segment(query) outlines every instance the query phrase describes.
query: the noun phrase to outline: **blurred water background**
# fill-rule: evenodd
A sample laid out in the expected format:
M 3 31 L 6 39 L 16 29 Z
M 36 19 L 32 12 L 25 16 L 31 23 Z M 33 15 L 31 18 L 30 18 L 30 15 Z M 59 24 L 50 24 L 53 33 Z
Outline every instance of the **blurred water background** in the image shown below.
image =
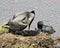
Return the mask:
M 60 0 L 0 0 L 0 24 L 3 24 L 1 23 L 8 21 L 11 17 L 12 19 L 12 16 L 16 13 L 21 11 L 25 11 L 29 10 L 30 11 L 34 9 L 35 8 L 38 10 L 35 10 L 36 14 L 36 16 L 31 26 L 31 30 L 32 29 L 36 28 L 37 24 L 37 23 L 39 20 L 44 21 L 44 23 L 48 25 L 52 25 L 53 27 L 56 31 L 56 33 L 54 33 L 54 36 L 59 36 L 60 34 Z

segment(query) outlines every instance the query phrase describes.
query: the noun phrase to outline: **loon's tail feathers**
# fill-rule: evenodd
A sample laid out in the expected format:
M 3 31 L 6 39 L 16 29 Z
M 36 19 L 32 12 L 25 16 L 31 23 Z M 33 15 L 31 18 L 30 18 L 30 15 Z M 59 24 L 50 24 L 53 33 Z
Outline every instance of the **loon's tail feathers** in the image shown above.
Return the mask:
M 34 14 L 35 14 L 35 13 L 34 9 L 33 11 L 30 12 Z

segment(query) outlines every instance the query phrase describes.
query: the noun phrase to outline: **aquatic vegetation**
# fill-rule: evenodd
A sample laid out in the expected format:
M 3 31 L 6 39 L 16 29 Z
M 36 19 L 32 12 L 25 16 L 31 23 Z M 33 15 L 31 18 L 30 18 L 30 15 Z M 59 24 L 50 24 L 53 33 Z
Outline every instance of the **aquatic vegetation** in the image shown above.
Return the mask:
M 0 33 L 4 33 L 9 31 L 9 29 L 2 27 L 0 27 Z
M 10 32 L 9 31 L 9 29 L 5 27 L 10 27 L 5 25 L 6 24 L 8 24 L 6 22 L 1 25 L 0 26 L 0 33 Z
M 34 36 L 23 36 L 19 35 L 15 36 L 17 35 L 10 33 L 5 33 L 1 35 L 0 36 L 0 47 L 3 48 L 56 48 L 56 45 L 55 47 L 56 44 L 55 45 L 54 41 L 50 35 L 45 33 L 41 33 L 43 32 L 39 33 L 38 35 Z M 58 47 L 57 46 L 57 48 L 58 48 Z

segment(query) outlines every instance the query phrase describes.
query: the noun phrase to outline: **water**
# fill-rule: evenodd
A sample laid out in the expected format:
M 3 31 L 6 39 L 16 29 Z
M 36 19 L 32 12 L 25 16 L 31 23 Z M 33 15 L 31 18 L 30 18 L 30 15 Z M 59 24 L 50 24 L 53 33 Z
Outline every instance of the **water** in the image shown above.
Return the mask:
M 7 21 L 11 18 L 12 18 L 13 15 L 18 12 L 23 11 L 29 10 L 33 10 L 33 8 L 37 8 L 39 10 L 34 11 L 36 12 L 36 16 L 33 23 L 32 22 L 31 29 L 37 28 L 36 27 L 36 25 L 39 20 L 43 20 L 45 24 L 52 25 L 56 31 L 56 33 L 54 33 L 54 36 L 59 36 L 60 34 L 60 0 L 0 0 L 0 24 L 2 24 L 2 23 Z

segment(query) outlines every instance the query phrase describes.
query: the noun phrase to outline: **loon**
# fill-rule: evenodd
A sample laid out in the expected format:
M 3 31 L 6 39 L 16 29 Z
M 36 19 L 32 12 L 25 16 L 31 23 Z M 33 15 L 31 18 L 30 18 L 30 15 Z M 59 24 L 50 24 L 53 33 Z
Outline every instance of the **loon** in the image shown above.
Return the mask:
M 30 29 L 31 24 L 33 21 L 35 17 L 35 11 L 34 10 L 32 11 L 28 12 L 30 11 L 21 12 L 13 16 L 13 18 L 9 20 L 7 24 L 5 25 L 8 25 L 10 30 L 17 31 L 19 31 L 24 30 L 28 25 L 28 29 Z
M 41 32 L 48 32 L 46 33 L 51 34 L 55 32 L 55 31 L 52 26 L 44 25 L 43 21 L 39 21 L 37 24 L 38 31 Z

